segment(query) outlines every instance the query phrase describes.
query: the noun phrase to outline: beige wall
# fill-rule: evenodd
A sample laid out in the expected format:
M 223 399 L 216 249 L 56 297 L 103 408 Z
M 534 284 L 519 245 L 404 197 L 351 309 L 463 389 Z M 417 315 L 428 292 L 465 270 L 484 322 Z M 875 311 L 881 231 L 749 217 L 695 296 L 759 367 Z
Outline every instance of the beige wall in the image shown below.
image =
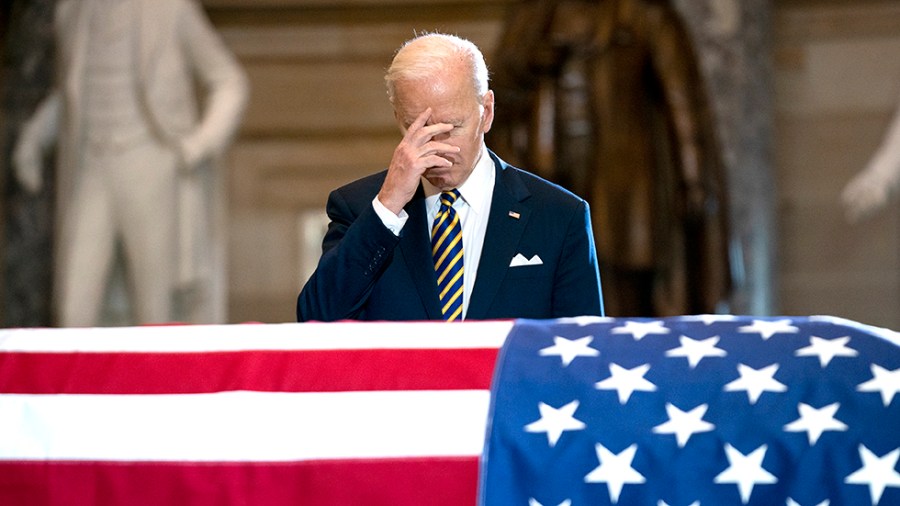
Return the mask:
M 509 0 L 204 0 L 214 22 L 249 74 L 253 87 L 247 117 L 230 156 L 230 321 L 293 322 L 295 296 L 318 256 L 323 206 L 329 189 L 386 166 L 398 137 L 382 86 L 382 74 L 395 48 L 416 31 L 438 29 L 469 37 L 491 55 Z M 778 314 L 831 314 L 900 329 L 900 210 L 896 201 L 875 218 L 853 227 L 844 221 L 838 201 L 840 189 L 874 151 L 900 98 L 900 2 L 894 0 L 775 0 L 776 170 L 778 189 Z
M 879 0 L 815 1 L 776 1 L 775 54 L 776 169 L 778 193 L 779 252 L 778 257 L 779 311 L 784 314 L 830 314 L 900 330 L 900 205 L 897 198 L 877 216 L 853 226 L 845 220 L 838 198 L 844 184 L 865 165 L 883 137 L 893 113 L 900 104 L 900 2 Z

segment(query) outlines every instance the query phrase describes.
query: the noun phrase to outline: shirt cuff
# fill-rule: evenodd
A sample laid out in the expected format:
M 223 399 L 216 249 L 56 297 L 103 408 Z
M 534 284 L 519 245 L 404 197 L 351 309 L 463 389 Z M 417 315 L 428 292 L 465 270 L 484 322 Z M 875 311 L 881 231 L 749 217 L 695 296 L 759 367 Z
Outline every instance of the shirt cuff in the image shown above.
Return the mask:
M 408 213 L 402 209 L 399 215 L 396 215 L 381 203 L 377 196 L 372 201 L 373 208 L 383 223 L 395 236 L 399 236 L 400 231 L 404 226 L 408 218 Z

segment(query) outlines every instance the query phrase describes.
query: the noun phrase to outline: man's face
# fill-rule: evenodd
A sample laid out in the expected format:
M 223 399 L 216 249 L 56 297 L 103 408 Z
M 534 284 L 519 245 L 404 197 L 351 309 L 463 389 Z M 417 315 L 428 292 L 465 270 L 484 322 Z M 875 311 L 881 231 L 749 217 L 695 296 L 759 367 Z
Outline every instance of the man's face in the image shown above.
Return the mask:
M 396 82 L 395 93 L 395 115 L 404 134 L 416 117 L 431 106 L 432 114 L 426 125 L 441 123 L 451 124 L 454 128 L 449 132 L 437 136 L 433 139 L 461 148 L 458 153 L 446 153 L 441 155 L 452 163 L 452 167 L 437 167 L 426 169 L 424 176 L 431 184 L 442 190 L 448 190 L 462 185 L 472 171 L 480 153 L 485 133 L 489 132 L 493 118 L 493 92 L 489 91 L 484 96 L 483 105 L 479 104 L 467 72 L 463 71 L 449 71 L 430 80 Z

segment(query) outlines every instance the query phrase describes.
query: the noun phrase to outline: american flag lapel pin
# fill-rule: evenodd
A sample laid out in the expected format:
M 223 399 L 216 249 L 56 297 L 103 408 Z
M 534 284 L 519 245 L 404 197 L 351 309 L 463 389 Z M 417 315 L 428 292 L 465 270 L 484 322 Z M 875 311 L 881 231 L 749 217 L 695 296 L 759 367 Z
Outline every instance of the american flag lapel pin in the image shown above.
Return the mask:
M 508 215 L 513 218 L 515 219 L 519 219 L 520 218 L 520 214 L 517 212 L 513 211 L 509 211 Z

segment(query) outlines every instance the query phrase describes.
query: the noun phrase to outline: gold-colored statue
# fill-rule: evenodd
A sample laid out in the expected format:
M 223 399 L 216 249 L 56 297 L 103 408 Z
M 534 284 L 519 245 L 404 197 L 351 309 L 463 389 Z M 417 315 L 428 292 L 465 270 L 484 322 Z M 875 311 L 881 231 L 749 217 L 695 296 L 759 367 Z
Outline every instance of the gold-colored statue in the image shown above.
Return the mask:
M 513 7 L 492 66 L 494 86 L 505 100 L 497 105 L 497 118 L 491 140 L 499 154 L 575 191 L 590 202 L 607 312 L 610 316 L 656 316 L 726 311 L 731 282 L 728 254 L 728 211 L 721 157 L 692 45 L 677 12 L 664 0 L 527 0 Z

